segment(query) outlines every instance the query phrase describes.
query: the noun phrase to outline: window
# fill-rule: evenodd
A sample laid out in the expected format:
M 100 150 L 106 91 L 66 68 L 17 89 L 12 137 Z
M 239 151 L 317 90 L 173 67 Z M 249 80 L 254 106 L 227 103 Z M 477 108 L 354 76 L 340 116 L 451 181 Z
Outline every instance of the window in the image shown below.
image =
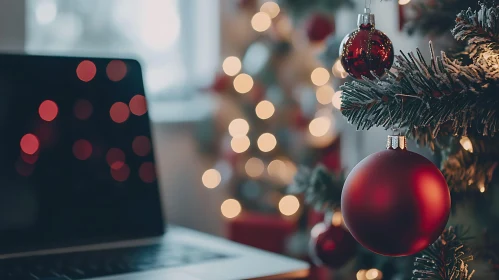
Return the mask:
M 150 100 L 160 99 L 183 98 L 195 93 L 197 89 L 211 81 L 216 71 L 219 60 L 218 54 L 219 36 L 217 1 L 194 0 L 34 0 L 27 0 L 27 38 L 26 49 L 28 53 L 136 58 L 141 62 L 144 74 L 146 90 Z

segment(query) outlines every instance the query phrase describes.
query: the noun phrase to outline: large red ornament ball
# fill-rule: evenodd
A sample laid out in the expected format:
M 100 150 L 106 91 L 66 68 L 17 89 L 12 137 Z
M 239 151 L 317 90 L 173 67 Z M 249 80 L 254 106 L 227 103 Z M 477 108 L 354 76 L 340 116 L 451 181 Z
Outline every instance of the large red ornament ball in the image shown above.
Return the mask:
M 335 29 L 335 24 L 333 19 L 320 14 L 313 15 L 308 21 L 306 26 L 307 36 L 309 41 L 315 43 L 324 41 L 330 34 L 334 33 Z
M 449 190 L 445 179 L 440 171 L 432 162 L 420 155 L 403 149 L 390 149 L 370 155 L 360 162 L 351 172 L 347 178 L 342 192 L 341 207 L 345 224 L 356 240 L 366 248 L 378 254 L 389 256 L 403 256 L 412 255 L 421 251 L 434 242 L 444 230 L 450 213 L 451 200 Z
M 370 79 L 375 79 L 371 72 L 372 70 L 379 78 L 385 73 L 385 69 L 389 70 L 393 64 L 394 58 L 394 51 L 392 43 L 388 36 L 375 28 L 374 22 L 370 23 L 360 24 L 357 30 L 347 35 L 343 40 L 340 47 L 340 57 L 342 65 L 346 72 L 356 79 L 360 79 L 364 76 Z
M 309 254 L 313 263 L 318 266 L 326 266 L 330 268 L 335 269 L 342 267 L 344 265 L 355 256 L 357 243 L 350 233 L 341 226 L 334 226 L 330 222 L 328 226 L 324 223 L 319 223 L 312 228 L 311 233 L 311 238 L 309 246 Z

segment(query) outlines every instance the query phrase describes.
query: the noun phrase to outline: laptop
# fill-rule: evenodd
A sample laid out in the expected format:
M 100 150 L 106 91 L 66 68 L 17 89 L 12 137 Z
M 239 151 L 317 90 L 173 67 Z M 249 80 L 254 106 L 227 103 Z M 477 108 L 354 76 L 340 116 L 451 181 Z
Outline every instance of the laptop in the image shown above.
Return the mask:
M 287 279 L 306 276 L 309 269 L 307 263 L 248 247 L 187 229 L 166 224 L 163 214 L 158 177 L 163 172 L 155 164 L 154 151 L 140 65 L 137 61 L 124 59 L 39 56 L 4 54 L 0 56 L 0 189 L 0 280 L 57 280 L 80 279 L 110 280 L 161 279 L 255 279 L 269 277 L 281 277 Z

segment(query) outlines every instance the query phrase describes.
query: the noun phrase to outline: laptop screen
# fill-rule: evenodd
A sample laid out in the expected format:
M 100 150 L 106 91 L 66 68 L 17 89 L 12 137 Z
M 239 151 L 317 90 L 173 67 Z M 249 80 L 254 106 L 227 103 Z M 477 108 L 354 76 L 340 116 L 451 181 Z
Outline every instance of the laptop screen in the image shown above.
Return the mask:
M 67 246 L 159 235 L 163 232 L 163 225 L 157 180 L 154 163 L 151 134 L 140 65 L 134 60 L 94 59 L 38 56 L 0 55 L 0 254 L 61 246 Z

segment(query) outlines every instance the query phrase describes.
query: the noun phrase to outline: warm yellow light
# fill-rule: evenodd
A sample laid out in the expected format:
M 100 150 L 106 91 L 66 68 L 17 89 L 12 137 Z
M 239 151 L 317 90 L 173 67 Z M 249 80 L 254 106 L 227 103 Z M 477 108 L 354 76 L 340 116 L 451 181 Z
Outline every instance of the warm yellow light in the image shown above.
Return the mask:
M 261 119 L 269 119 L 273 115 L 275 111 L 275 107 L 274 106 L 270 101 L 264 100 L 257 104 L 256 109 L 255 107 L 256 115 Z
M 265 13 L 269 15 L 271 18 L 275 18 L 279 13 L 280 12 L 280 8 L 278 4 L 276 2 L 268 1 L 270 2 L 266 2 L 261 6 L 260 11 Z
M 241 137 L 234 137 L 231 141 L 231 147 L 235 153 L 242 153 L 248 150 L 250 146 L 250 141 L 248 137 L 247 136 L 243 136 Z
M 371 280 L 380 279 L 381 273 L 382 272 L 374 268 L 372 268 L 367 271 L 365 275 L 366 279 Z
M 224 73 L 230 76 L 234 76 L 240 72 L 242 68 L 242 65 L 240 59 L 234 56 L 228 56 L 224 61 L 222 66 Z
M 282 198 L 279 202 L 279 209 L 282 214 L 286 216 L 290 216 L 296 213 L 298 210 L 300 206 L 299 200 L 294 196 L 292 195 L 287 195 Z
M 286 167 L 284 162 L 280 160 L 274 160 L 270 162 L 267 168 L 267 171 L 270 176 L 277 177 L 279 178 L 283 172 L 285 172 Z
M 318 117 L 311 121 L 309 125 L 309 130 L 312 135 L 316 137 L 321 137 L 327 134 L 330 129 L 331 125 L 331 120 L 327 117 Z
M 261 176 L 265 169 L 263 161 L 257 158 L 251 158 L 246 162 L 245 167 L 246 173 L 251 177 L 256 178 Z
M 221 175 L 219 171 L 215 169 L 208 169 L 203 173 L 202 178 L 203 185 L 207 188 L 212 189 L 217 187 L 220 183 L 222 178 L 221 179 Z
M 338 227 L 339 225 L 340 227 L 343 221 L 343 218 L 341 212 L 337 211 L 336 213 L 335 211 L 332 217 L 332 225 Z
M 241 212 L 242 208 L 240 203 L 237 200 L 233 199 L 227 199 L 222 203 L 221 208 L 222 215 L 229 219 L 237 217 Z
M 292 183 L 297 172 L 297 168 L 295 164 L 292 162 L 288 160 L 286 160 L 285 162 L 284 160 L 285 166 L 285 172 L 282 174 L 281 174 L 283 182 L 287 184 L 291 184 Z
M 293 27 L 288 17 L 280 17 L 275 24 L 275 28 L 278 34 L 283 37 L 285 38 L 289 38 L 291 35 L 293 31 Z
M 332 68 L 332 72 L 335 77 L 343 79 L 347 77 L 348 75 L 348 74 L 343 67 L 340 60 L 338 59 L 335 63 Z
M 339 110 L 341 109 L 342 101 L 342 91 L 338 91 L 334 93 L 332 99 L 332 103 L 335 108 Z
M 276 146 L 277 145 L 277 141 L 274 135 L 270 133 L 264 133 L 259 137 L 257 141 L 258 147 L 262 152 L 269 152 L 273 150 Z
M 471 141 L 468 137 L 464 136 L 460 139 L 460 143 L 464 149 L 471 153 L 473 153 L 473 146 Z
M 232 137 L 242 137 L 246 135 L 249 131 L 249 125 L 247 121 L 243 119 L 234 119 L 229 125 L 228 129 L 229 133 Z
M 484 185 L 485 184 L 481 182 L 479 185 L 480 186 L 479 189 L 481 193 L 484 193 L 486 190 Z
M 323 86 L 318 88 L 316 92 L 316 97 L 318 102 L 321 104 L 325 105 L 330 104 L 332 99 L 335 92 L 333 88 L 329 85 L 325 85 Z
M 359 270 L 356 275 L 357 280 L 366 280 L 365 274 L 366 276 L 366 270 Z
M 257 12 L 253 17 L 251 21 L 251 24 L 254 30 L 258 32 L 263 32 L 267 30 L 271 25 L 271 18 L 267 13 L 263 12 Z
M 253 78 L 249 75 L 244 73 L 240 73 L 242 74 L 237 75 L 233 82 L 234 87 L 237 92 L 243 94 L 248 93 L 253 87 L 254 83 Z
M 312 83 L 316 85 L 317 86 L 322 86 L 326 84 L 329 80 L 330 79 L 330 75 L 328 71 L 325 68 L 319 67 L 312 71 L 311 77 Z
M 399 5 L 405 5 L 411 2 L 411 0 L 400 0 L 398 1 Z

